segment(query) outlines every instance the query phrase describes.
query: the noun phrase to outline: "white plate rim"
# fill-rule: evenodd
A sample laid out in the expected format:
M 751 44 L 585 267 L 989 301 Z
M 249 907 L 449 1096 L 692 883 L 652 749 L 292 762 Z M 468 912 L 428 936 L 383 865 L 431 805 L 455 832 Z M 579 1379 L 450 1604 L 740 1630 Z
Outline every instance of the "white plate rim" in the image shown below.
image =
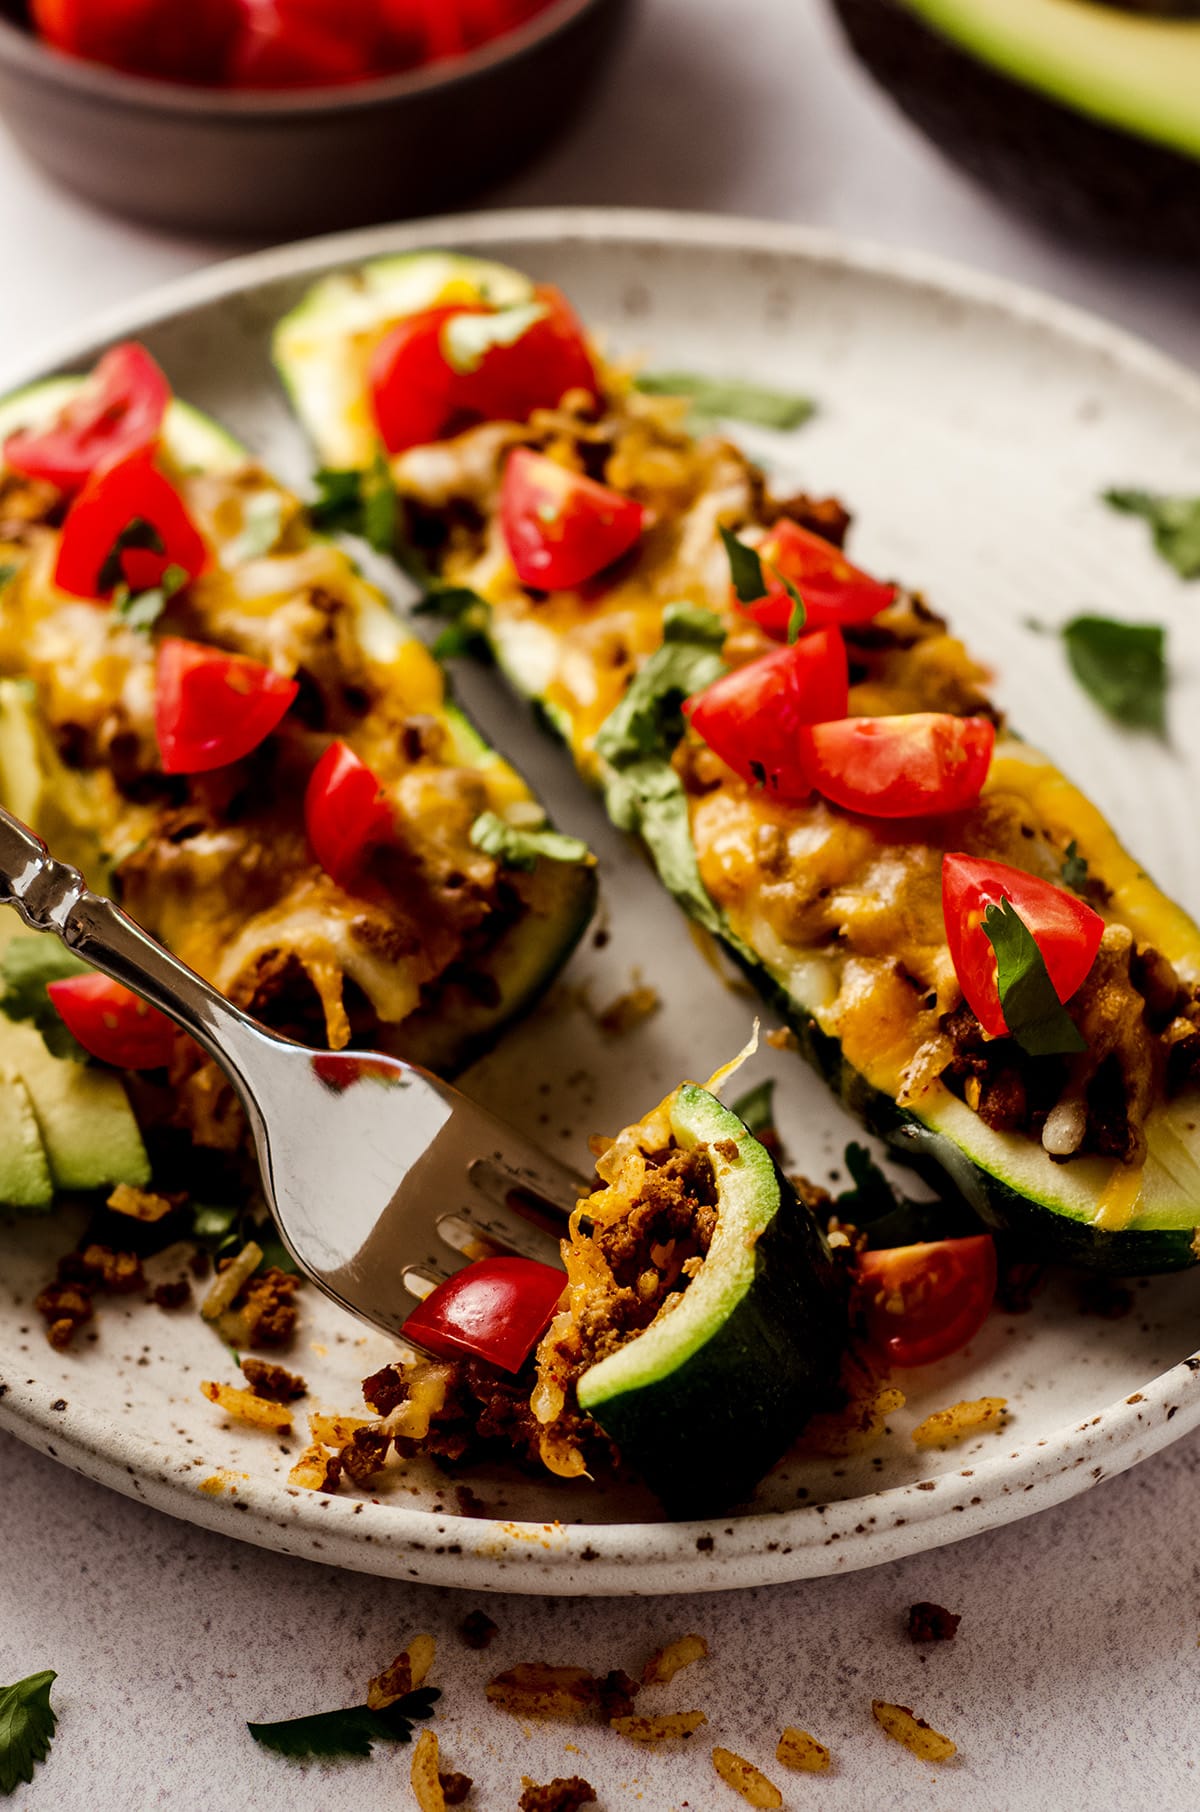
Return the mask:
M 355 1570 L 457 1587 L 536 1594 L 633 1595 L 734 1589 L 849 1571 L 938 1547 L 1055 1505 L 1149 1457 L 1200 1424 L 1200 1351 L 1087 1419 L 968 1467 L 853 1499 L 703 1523 L 561 1524 L 501 1522 L 338 1498 L 234 1476 L 219 1494 L 205 1495 L 162 1443 L 73 1409 L 32 1384 L 0 1379 L 0 1427 L 87 1477 L 198 1526 L 280 1551 Z M 789 257 L 931 293 L 1050 332 L 1172 391 L 1200 413 L 1200 377 L 1129 333 L 1075 306 L 929 254 L 848 238 L 828 230 L 726 216 L 649 210 L 562 207 L 489 211 L 336 234 L 234 258 L 167 283 L 57 339 L 25 367 L 3 375 L 4 390 L 77 363 L 111 341 L 259 285 L 427 245 L 485 245 L 496 251 L 511 240 L 652 243 Z

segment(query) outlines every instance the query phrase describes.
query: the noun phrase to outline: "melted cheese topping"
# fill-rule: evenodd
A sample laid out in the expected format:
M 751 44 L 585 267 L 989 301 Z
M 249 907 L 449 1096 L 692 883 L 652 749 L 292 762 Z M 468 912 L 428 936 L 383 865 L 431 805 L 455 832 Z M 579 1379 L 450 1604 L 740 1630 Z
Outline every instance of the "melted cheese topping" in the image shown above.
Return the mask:
M 126 906 L 140 922 L 234 999 L 270 1017 L 281 996 L 291 997 L 284 1019 L 314 1002 L 332 1047 L 348 1043 L 356 999 L 365 1000 L 378 1023 L 398 1027 L 451 965 L 466 962 L 503 916 L 498 865 L 470 845 L 470 827 L 483 810 L 542 816 L 523 781 L 448 708 L 442 671 L 337 547 L 310 538 L 295 500 L 254 467 L 231 475 L 177 474 L 176 482 L 215 556 L 213 568 L 169 603 L 158 629 L 235 651 L 302 680 L 302 697 L 268 744 L 236 767 L 179 781 L 160 775 L 155 734 L 155 639 L 127 627 L 111 607 L 66 596 L 53 582 L 58 536 L 53 509 L 28 484 L 0 477 L 0 563 L 16 563 L 18 573 L 0 593 L 0 675 L 30 682 L 37 703 L 27 726 L 11 692 L 0 715 L 0 785 L 61 849 L 64 811 L 72 817 L 73 856 L 88 845 L 92 878 L 102 885 L 114 869 Z M 353 894 L 339 887 L 313 862 L 303 829 L 306 778 L 332 735 L 347 742 L 377 775 L 395 815 L 398 848 Z M 240 552 L 248 526 L 265 507 L 277 513 L 281 532 L 272 551 L 246 559 Z M 527 877 L 505 874 L 506 896 L 529 890 Z M 45 784 L 28 783 L 29 750 L 34 750 Z

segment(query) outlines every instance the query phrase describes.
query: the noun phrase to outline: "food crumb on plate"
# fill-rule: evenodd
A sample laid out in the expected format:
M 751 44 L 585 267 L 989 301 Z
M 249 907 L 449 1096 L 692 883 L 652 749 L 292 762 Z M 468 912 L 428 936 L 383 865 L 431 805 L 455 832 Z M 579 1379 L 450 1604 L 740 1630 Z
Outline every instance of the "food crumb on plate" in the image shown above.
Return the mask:
M 769 1812 L 784 1806 L 781 1792 L 755 1765 L 736 1753 L 721 1747 L 715 1747 L 712 1752 L 713 1765 L 720 1778 L 738 1793 L 751 1806 Z
M 436 1642 L 434 1637 L 425 1632 L 414 1637 L 402 1652 L 378 1674 L 371 1678 L 368 1685 L 367 1702 L 369 1708 L 376 1711 L 385 1709 L 421 1686 L 429 1674 L 436 1654 Z
M 598 1803 L 594 1790 L 587 1781 L 578 1776 L 558 1777 L 543 1785 L 538 1784 L 526 1775 L 522 1781 L 523 1790 L 517 1812 L 580 1812 L 581 1808 Z
M 946 1762 L 957 1753 L 957 1745 L 949 1738 L 936 1730 L 909 1708 L 875 1699 L 872 1703 L 872 1712 L 876 1721 L 885 1733 L 920 1759 L 931 1762 Z
M 656 1651 L 645 1663 L 642 1674 L 642 1685 L 668 1684 L 680 1670 L 708 1656 L 708 1645 L 703 1637 L 695 1634 L 688 1634 Z
M 830 1750 L 809 1733 L 795 1726 L 787 1726 L 782 1733 L 776 1751 L 776 1758 L 783 1765 L 798 1772 L 823 1772 L 829 1769 L 831 1762 Z
M 985 1397 L 975 1400 L 964 1400 L 929 1415 L 912 1430 L 912 1441 L 919 1448 L 937 1448 L 956 1444 L 974 1434 L 999 1429 L 1006 1421 L 1007 1397 Z
M 918 1601 L 910 1606 L 907 1621 L 907 1633 L 914 1643 L 938 1642 L 952 1640 L 961 1621 L 960 1615 L 951 1612 L 945 1608 L 929 1601 Z
M 648 1744 L 689 1738 L 707 1722 L 706 1713 L 697 1710 L 650 1715 L 626 1715 L 610 1719 L 610 1727 L 620 1735 L 639 1743 Z
M 202 1381 L 200 1387 L 201 1393 L 231 1418 L 248 1426 L 275 1433 L 291 1433 L 293 1425 L 292 1413 L 285 1406 L 256 1396 L 252 1391 L 212 1381 Z

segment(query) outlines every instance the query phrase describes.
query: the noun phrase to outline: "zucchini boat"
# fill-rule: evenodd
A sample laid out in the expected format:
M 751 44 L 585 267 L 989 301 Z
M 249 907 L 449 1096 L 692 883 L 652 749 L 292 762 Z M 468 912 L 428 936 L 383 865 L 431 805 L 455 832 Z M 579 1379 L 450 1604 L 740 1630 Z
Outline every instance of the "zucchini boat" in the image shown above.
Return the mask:
M 0 463 L 0 799 L 150 931 L 244 1008 L 284 1032 L 339 1049 L 352 1039 L 405 1056 L 444 1074 L 461 1068 L 539 995 L 572 950 L 591 916 L 595 890 L 593 861 L 577 840 L 547 838 L 544 812 L 521 777 L 486 744 L 449 696 L 443 670 L 338 546 L 314 533 L 299 503 L 214 423 L 176 399 L 167 406 L 154 469 L 173 489 L 202 545 L 202 570 L 133 596 L 126 583 L 110 601 L 65 590 L 60 560 L 74 511 L 59 487 Z M 275 728 L 237 759 L 169 766 L 161 749 L 162 656 L 170 645 L 240 657 L 231 671 L 286 676 L 291 706 Z M 371 809 L 387 818 L 350 877 L 317 861 L 304 802 L 315 767 L 336 740 L 378 782 Z M 183 1041 L 166 1091 L 136 1084 L 138 1106 L 216 1150 L 238 1147 L 242 1121 L 222 1077 Z M 85 380 L 60 377 L 0 402 L 0 444 L 61 422 Z M 0 1023 L 0 1069 L 15 1087 L 8 1114 L 27 1132 L 26 1094 L 48 1151 L 55 1142 L 35 1080 L 29 1028 Z M 93 1174 L 51 1161 L 52 1181 L 74 1188 L 149 1177 L 131 1118 L 136 1148 Z M 68 1063 L 56 1066 L 75 1080 L 56 1128 L 74 1117 L 82 1089 L 125 1098 L 119 1076 Z M 33 1161 L 7 1182 L 0 1166 L 0 1201 L 44 1207 L 51 1193 Z M 124 559 L 162 539 L 132 510 L 110 558 Z
M 390 369 L 436 311 L 494 312 L 493 346 L 545 295 L 513 273 L 436 254 L 326 279 L 277 330 L 276 359 L 322 460 L 366 463 L 386 426 L 407 543 L 468 608 L 510 681 L 555 727 L 620 826 L 640 834 L 668 888 L 692 916 L 717 936 L 786 1015 L 801 1046 L 843 1102 L 898 1151 L 956 1188 L 986 1222 L 1019 1234 L 1025 1252 L 1129 1274 L 1191 1265 L 1200 1254 L 1200 930 L 1150 882 L 1091 803 L 1044 757 L 1001 727 L 983 793 L 968 810 L 904 821 L 864 817 L 815 797 L 790 802 L 726 765 L 682 719 L 680 702 L 775 646 L 735 598 L 722 530 L 755 548 L 787 522 L 840 547 L 849 518 L 832 499 L 773 499 L 761 472 L 728 440 L 687 434 L 684 402 L 639 393 L 625 374 L 595 360 L 595 383 L 514 420 L 486 420 L 486 392 L 469 391 L 474 411 L 445 418 L 436 439 L 400 445 L 381 408 Z M 1086 895 L 1106 921 L 1100 955 L 1069 1009 L 1086 1050 L 1076 1057 L 1028 1057 L 1012 1038 L 988 1038 L 963 997 L 946 941 L 939 876 L 946 851 L 999 861 L 1060 885 L 1069 853 L 1086 864 Z M 852 716 L 933 712 L 995 719 L 981 670 L 920 597 L 893 587 L 887 607 L 843 626 Z M 518 449 L 547 454 L 557 467 L 642 506 L 643 532 L 598 580 L 538 579 L 505 527 L 506 479 Z M 446 367 L 467 369 L 443 341 Z
M 640 1123 L 625 1130 L 598 1158 L 602 1187 L 579 1203 L 563 1245 L 567 1290 L 546 1332 L 519 1370 L 510 1375 L 481 1358 L 447 1357 L 386 1369 L 365 1382 L 366 1399 L 385 1416 L 392 1436 L 412 1442 L 416 1406 L 424 1426 L 411 1447 L 456 1463 L 514 1453 L 566 1480 L 615 1463 L 645 1480 L 673 1516 L 701 1516 L 742 1501 L 795 1440 L 812 1414 L 833 1404 L 847 1328 L 845 1280 L 815 1219 L 745 1125 L 707 1089 L 685 1083 Z M 442 1289 L 471 1288 L 470 1266 Z

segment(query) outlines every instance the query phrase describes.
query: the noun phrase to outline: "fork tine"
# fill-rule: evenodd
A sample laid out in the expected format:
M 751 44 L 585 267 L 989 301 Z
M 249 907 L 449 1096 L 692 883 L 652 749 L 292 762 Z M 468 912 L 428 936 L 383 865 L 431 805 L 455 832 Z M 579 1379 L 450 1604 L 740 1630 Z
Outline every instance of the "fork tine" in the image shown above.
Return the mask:
M 472 1205 L 438 1220 L 438 1234 L 458 1253 L 468 1259 L 481 1255 L 470 1251 L 471 1244 L 481 1239 L 521 1256 L 561 1268 L 559 1241 L 550 1234 L 516 1213 L 495 1208 Z

